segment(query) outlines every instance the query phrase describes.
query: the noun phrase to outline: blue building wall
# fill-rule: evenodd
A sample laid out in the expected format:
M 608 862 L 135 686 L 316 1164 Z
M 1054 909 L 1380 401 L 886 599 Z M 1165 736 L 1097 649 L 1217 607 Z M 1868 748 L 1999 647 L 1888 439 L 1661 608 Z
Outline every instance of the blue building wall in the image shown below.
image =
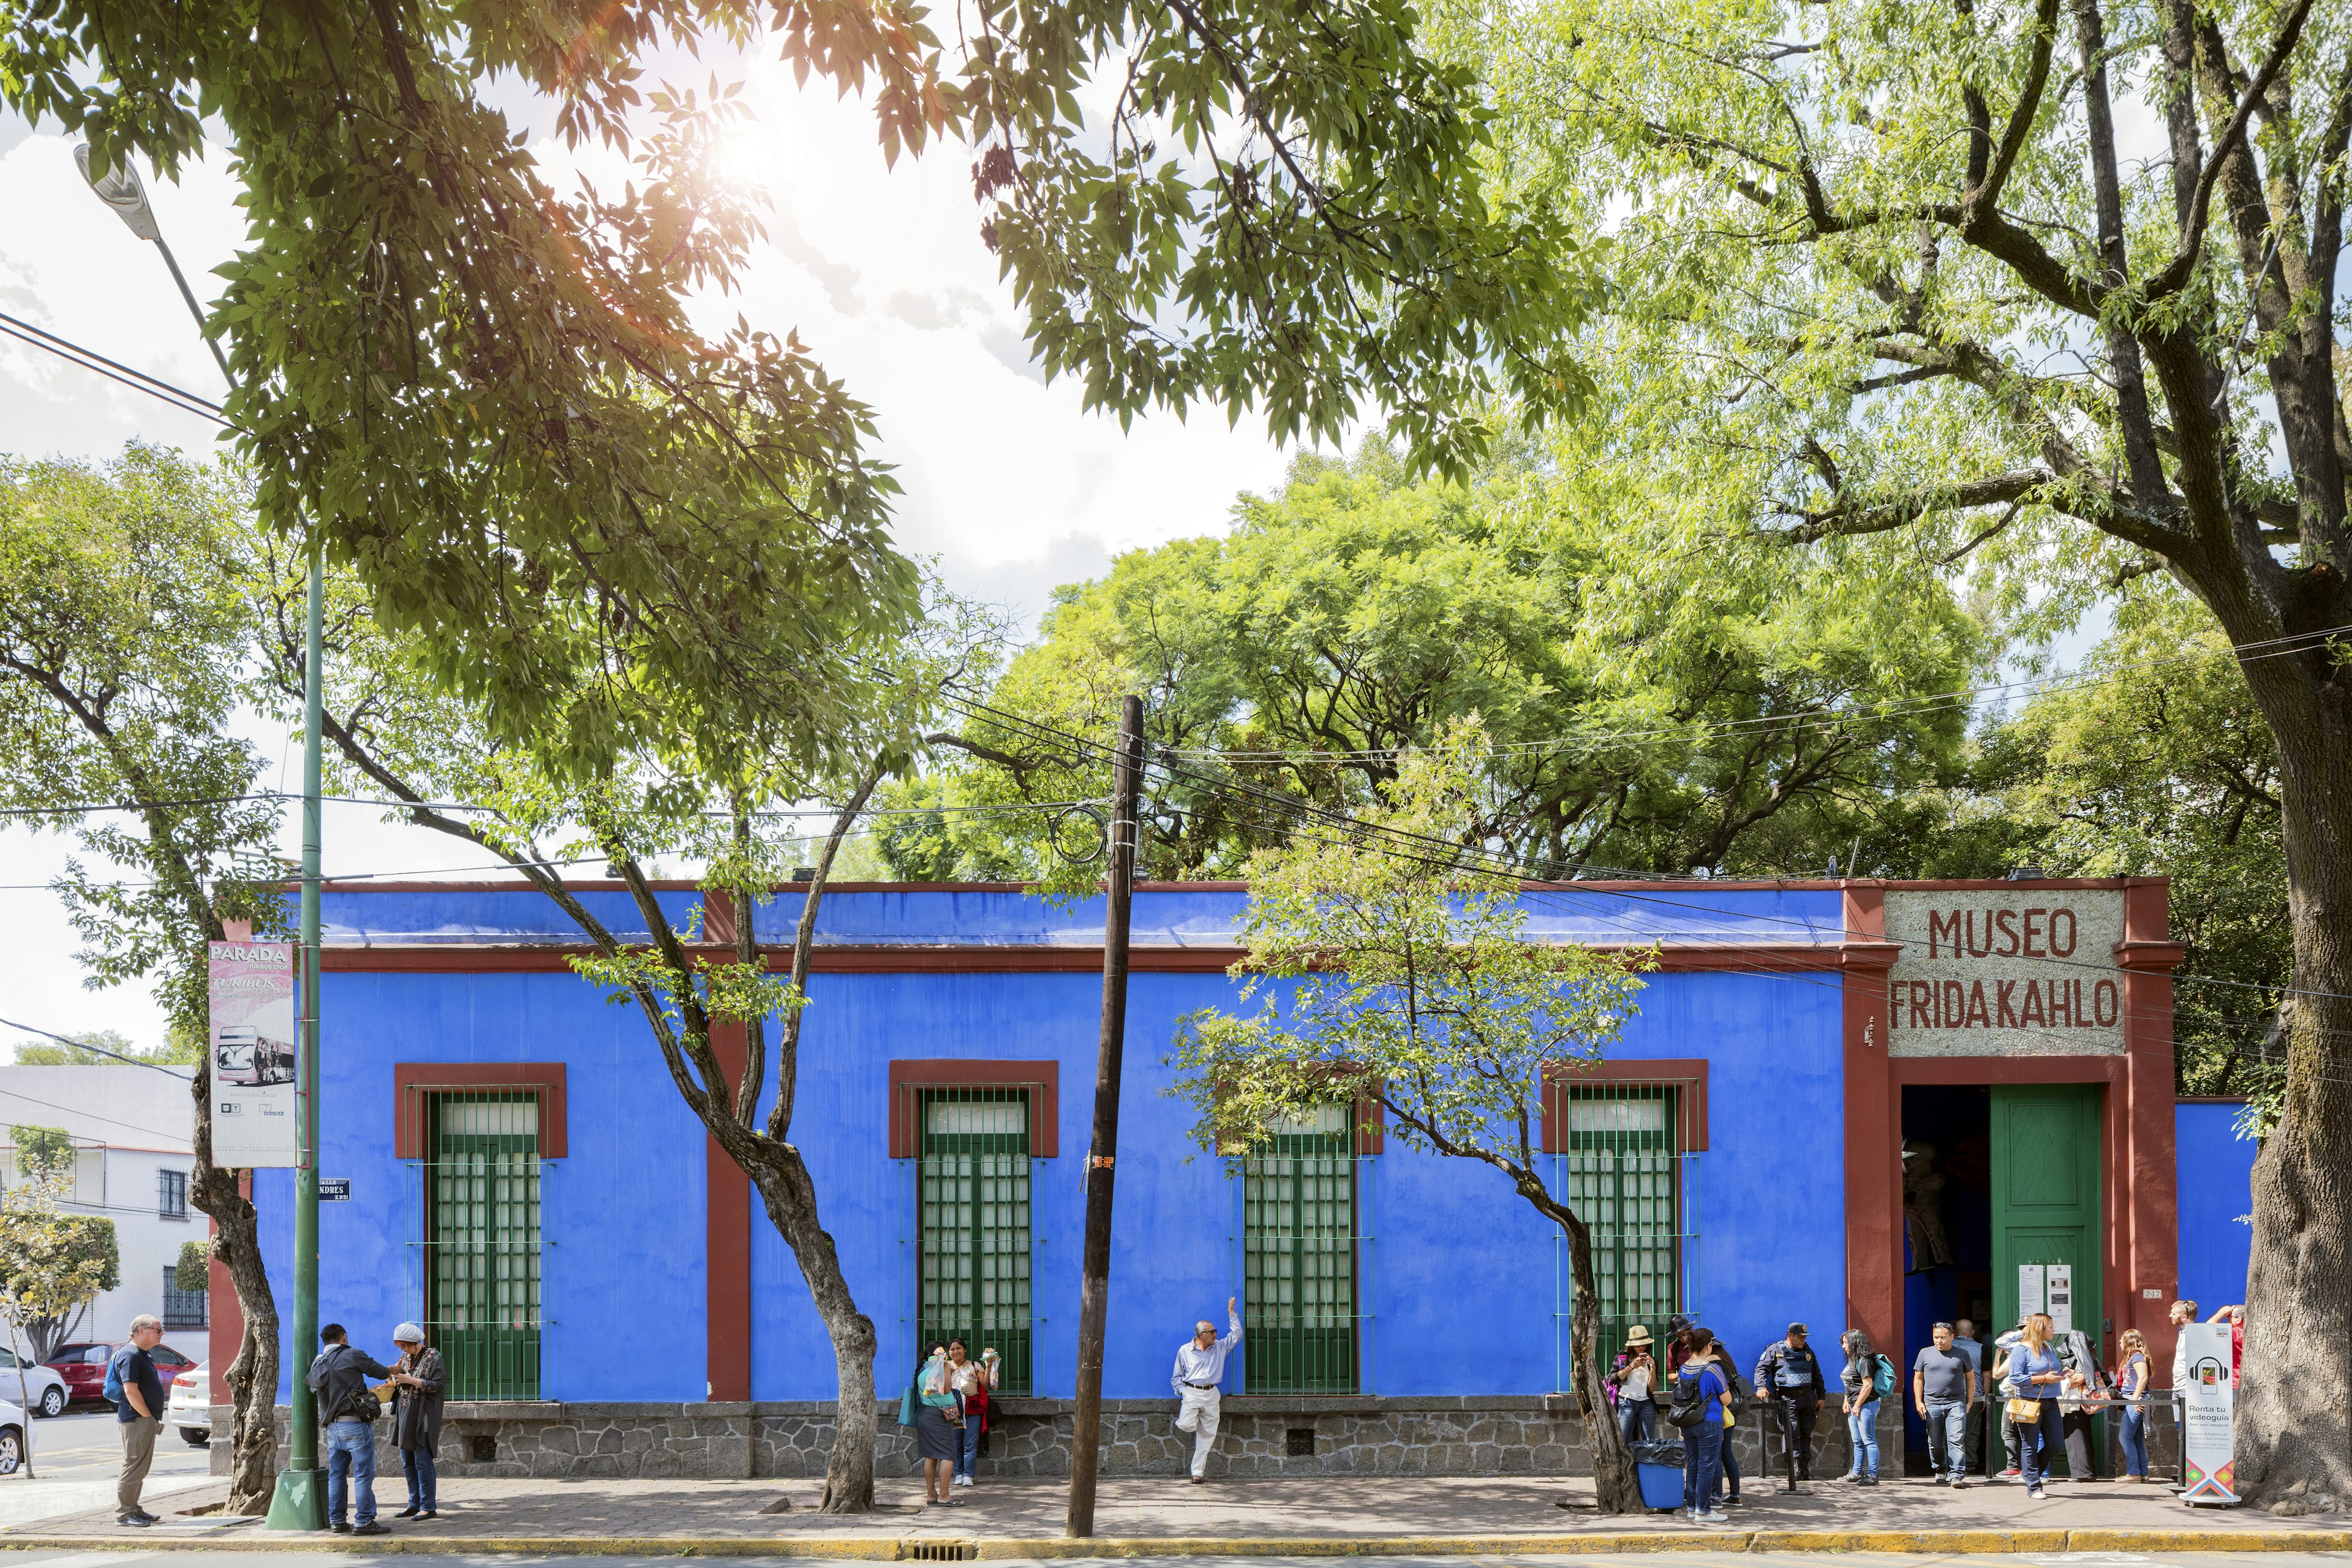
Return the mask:
M 568 1066 L 569 1154 L 544 1163 L 545 1398 L 687 1402 L 705 1397 L 704 1132 L 677 1096 L 640 1015 L 567 973 L 330 973 L 323 984 L 323 1174 L 352 1179 L 354 1201 L 322 1210 L 321 1310 L 371 1352 L 387 1353 L 392 1325 L 417 1310 L 415 1175 L 393 1155 L 394 1062 L 563 1061 Z M 1053 1059 L 1060 1064 L 1059 1156 L 1033 1164 L 1036 1393 L 1067 1397 L 1074 1366 L 1080 1215 L 1101 981 L 1096 973 L 819 973 L 804 1019 L 795 1128 L 853 1289 L 880 1333 L 879 1384 L 896 1387 L 910 1357 L 912 1174 L 887 1156 L 888 1063 L 894 1058 Z M 1696 1162 L 1699 1228 L 1694 1307 L 1745 1362 L 1793 1320 L 1841 1325 L 1845 1297 L 1840 981 L 1834 973 L 1652 973 L 1617 1058 L 1710 1059 L 1711 1148 Z M 1561 1273 L 1552 1230 L 1490 1168 L 1406 1150 L 1395 1139 L 1363 1168 L 1369 1226 L 1367 1391 L 1391 1395 L 1523 1394 L 1557 1386 Z M 1105 1391 L 1113 1398 L 1164 1395 L 1171 1352 L 1191 1322 L 1242 1291 L 1235 1194 L 1222 1165 L 1189 1142 L 1190 1110 L 1162 1091 L 1178 1018 L 1235 995 L 1223 973 L 1144 973 L 1131 981 Z M 1724 889 L 1703 896 L 1563 890 L 1529 896 L 1530 929 L 1584 941 L 1836 942 L 1841 908 L 1835 892 Z M 1092 945 L 1100 942 L 1100 901 L 1059 907 L 1013 890 L 835 892 L 825 902 L 820 941 L 857 946 Z M 539 894 L 457 891 L 331 894 L 328 942 L 344 946 L 575 942 L 561 914 Z M 754 1197 L 752 1396 L 763 1400 L 831 1398 L 833 1354 L 793 1259 Z M 1199 888 L 1138 895 L 1136 942 L 1160 946 L 1230 944 L 1244 896 Z M 274 1279 L 290 1279 L 290 1173 L 262 1172 L 256 1189 Z M 599 917 L 643 934 L 625 899 L 594 894 Z M 789 895 L 761 914 L 763 932 L 788 930 Z M 693 895 L 668 893 L 665 910 L 685 925 Z
M 2179 1288 L 2181 1297 L 2199 1302 L 2207 1316 L 2219 1305 L 2245 1302 L 2251 1247 L 2251 1174 L 2258 1144 L 2237 1135 L 2234 1123 L 2242 1107 L 2240 1103 L 2186 1101 L 2176 1106 L 2176 1144 L 2179 1203 Z

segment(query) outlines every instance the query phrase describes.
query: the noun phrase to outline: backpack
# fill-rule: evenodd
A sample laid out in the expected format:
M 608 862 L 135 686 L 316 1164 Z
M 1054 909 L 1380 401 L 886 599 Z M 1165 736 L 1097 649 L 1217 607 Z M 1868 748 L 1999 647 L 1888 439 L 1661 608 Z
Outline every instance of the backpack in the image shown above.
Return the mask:
M 1726 1368 L 1726 1378 L 1730 1389 L 1726 1400 L 1727 1409 L 1735 1416 L 1748 1413 L 1753 1395 L 1753 1389 L 1736 1368 Z
M 1677 1376 L 1675 1395 L 1666 1414 L 1667 1424 L 1678 1428 L 1696 1428 L 1705 1424 L 1706 1399 L 1703 1390 L 1706 1368 L 1703 1368 L 1694 1376 Z
M 118 1352 L 116 1356 L 110 1359 L 101 1393 L 104 1399 L 110 1403 L 119 1405 L 124 1400 L 124 1391 L 121 1377 L 122 1352 Z
M 1882 1354 L 1875 1354 L 1874 1359 L 1876 1363 L 1872 1381 L 1874 1397 L 1883 1397 L 1892 1392 L 1895 1385 L 1896 1376 L 1895 1369 L 1890 1360 Z

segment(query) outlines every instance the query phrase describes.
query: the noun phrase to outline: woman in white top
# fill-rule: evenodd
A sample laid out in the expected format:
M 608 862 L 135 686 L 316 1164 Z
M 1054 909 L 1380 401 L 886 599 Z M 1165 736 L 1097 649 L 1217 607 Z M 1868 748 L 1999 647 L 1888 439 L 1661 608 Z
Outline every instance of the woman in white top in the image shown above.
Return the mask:
M 1657 1433 L 1657 1411 L 1654 1398 L 1658 1371 L 1650 1352 L 1654 1341 L 1644 1326 L 1635 1325 L 1630 1330 L 1625 1346 L 1607 1381 L 1617 1390 L 1616 1414 L 1622 1434 L 1628 1444 L 1656 1439 Z

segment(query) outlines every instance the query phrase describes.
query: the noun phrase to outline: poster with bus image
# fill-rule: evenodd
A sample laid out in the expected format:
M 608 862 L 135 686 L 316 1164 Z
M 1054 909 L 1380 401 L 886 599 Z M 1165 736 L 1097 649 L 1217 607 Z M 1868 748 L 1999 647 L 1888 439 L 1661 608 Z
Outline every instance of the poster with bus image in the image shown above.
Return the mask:
M 209 959 L 213 1158 L 215 1164 L 228 1168 L 293 1167 L 300 1163 L 298 1037 L 295 1019 L 296 948 L 292 943 L 222 942 L 211 943 Z

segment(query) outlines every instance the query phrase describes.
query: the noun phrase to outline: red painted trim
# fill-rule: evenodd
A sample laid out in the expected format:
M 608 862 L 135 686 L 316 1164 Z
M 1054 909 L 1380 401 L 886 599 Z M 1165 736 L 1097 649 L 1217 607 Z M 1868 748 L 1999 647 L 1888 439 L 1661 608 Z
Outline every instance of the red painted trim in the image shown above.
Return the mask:
M 751 1207 L 750 1181 L 715 1139 L 706 1135 L 706 1361 L 709 1399 L 716 1401 L 748 1401 L 751 1396 L 751 1342 L 753 1331 L 751 1281 Z M 710 1032 L 711 1048 L 729 1081 L 740 1083 L 748 1047 L 743 1024 L 713 1024 Z
M 224 1375 L 240 1350 L 244 1333 L 242 1309 L 227 1270 L 218 1260 L 211 1260 L 207 1269 L 208 1321 L 207 1337 L 208 1365 L 216 1370 L 211 1394 L 215 1404 L 229 1404 L 233 1396 Z M 239 1195 L 251 1200 L 251 1172 L 239 1172 L 236 1180 Z M 218 1226 L 207 1217 L 207 1237 L 216 1236 Z
M 1029 1141 L 1032 1157 L 1058 1157 L 1058 1060 L 893 1059 L 888 1064 L 889 1106 L 888 1158 L 914 1158 L 919 1152 L 919 1131 L 913 1112 L 918 1089 L 947 1087 L 1021 1088 L 1031 1089 Z
M 812 953 L 812 972 L 832 973 L 1099 973 L 1103 960 L 1099 945 L 1018 946 L 1007 944 L 957 946 L 819 945 Z M 406 943 L 383 946 L 337 946 L 322 950 L 321 969 L 332 973 L 568 973 L 572 958 L 589 956 L 593 950 L 582 945 Z M 1859 942 L 1841 946 L 1804 944 L 1713 944 L 1665 948 L 1658 954 L 1658 971 L 1669 973 L 1776 973 L 1887 969 L 1895 961 L 1900 944 Z M 1244 958 L 1244 950 L 1234 946 L 1139 945 L 1131 951 L 1130 966 L 1137 973 L 1223 973 Z M 691 955 L 722 961 L 732 957 L 732 947 L 697 943 L 687 950 Z M 789 970 L 790 950 L 762 946 L 772 971 Z
M 2168 933 L 2168 883 L 2149 879 L 2126 890 L 2125 939 L 2116 956 L 2128 970 L 2123 980 L 2129 1070 L 2126 1078 L 2130 1239 L 2106 1312 L 2119 1331 L 2137 1326 L 2146 1336 L 2157 1366 L 2169 1367 L 2175 1333 L 2168 1319 L 2168 1306 L 2177 1294 L 2179 1213 L 2172 967 L 2180 961 L 2180 947 L 2164 941 Z M 2134 955 L 2155 957 L 2159 947 L 2168 951 L 2164 963 L 2142 964 Z M 2151 1289 L 2159 1293 L 2153 1300 L 2143 1294 Z
M 423 1159 L 422 1092 L 437 1089 L 530 1089 L 538 1090 L 541 1158 L 567 1157 L 566 1063 L 525 1062 L 520 1063 L 395 1063 L 393 1069 L 395 1098 L 395 1159 Z
M 1546 1067 L 1541 1118 L 1541 1149 L 1548 1153 L 1562 1152 L 1566 1121 L 1562 1103 L 1568 1089 L 1580 1085 L 1637 1082 L 1673 1082 L 1688 1090 L 1680 1098 L 1677 1121 L 1681 1148 L 1690 1152 L 1705 1152 L 1710 1147 L 1709 1062 L 1706 1058 L 1608 1059 L 1578 1068 L 1558 1063 Z
M 1856 967 L 1846 973 L 1843 985 L 1848 1320 L 1882 1346 L 1901 1343 L 1901 1249 L 1900 1089 L 1889 1069 L 1886 969 Z M 1843 922 L 1851 938 L 1885 943 L 1884 884 L 1849 885 L 1843 891 Z

